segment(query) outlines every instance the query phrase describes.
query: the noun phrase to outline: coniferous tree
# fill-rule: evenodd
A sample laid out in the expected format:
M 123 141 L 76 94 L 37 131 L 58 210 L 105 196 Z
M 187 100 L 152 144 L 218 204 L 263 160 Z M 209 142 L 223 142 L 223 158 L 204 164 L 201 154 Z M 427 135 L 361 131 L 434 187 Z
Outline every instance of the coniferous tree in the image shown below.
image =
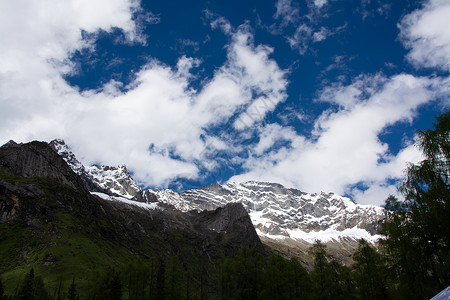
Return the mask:
M 333 260 L 329 262 L 326 256 L 326 247 L 324 244 L 317 240 L 314 244 L 311 250 L 314 257 L 314 268 L 311 274 L 311 278 L 314 287 L 313 298 L 318 299 L 351 299 L 355 297 L 354 284 L 351 277 L 351 273 L 349 268 Z
M 19 291 L 18 298 L 21 300 L 25 300 L 34 299 L 33 285 L 34 279 L 34 269 L 32 268 L 28 274 L 26 276 Z
M 317 239 L 311 250 L 314 257 L 314 268 L 311 273 L 311 277 L 313 281 L 314 287 L 314 294 L 316 299 L 331 299 L 332 295 L 329 289 L 330 285 L 330 280 L 328 272 L 328 261 L 326 257 L 326 246 Z
M 232 299 L 233 294 L 237 288 L 237 284 L 234 273 L 235 271 L 235 267 L 233 261 L 230 257 L 225 257 L 222 262 L 220 266 L 220 272 L 219 293 L 220 299 L 223 300 Z
M 41 300 L 48 300 L 51 298 L 50 297 L 45 287 L 44 281 L 43 281 L 42 277 L 38 276 L 36 276 L 33 283 L 33 288 L 34 298 L 32 299 Z
M 247 247 L 242 247 L 238 252 L 235 259 L 238 266 L 236 274 L 238 298 L 241 299 L 257 299 L 260 288 L 259 284 L 260 282 L 260 271 L 262 267 L 262 256 L 259 254 L 257 249 L 251 249 Z
M 149 265 L 145 264 L 132 264 L 127 267 L 125 271 L 126 276 L 128 279 L 128 299 L 132 300 L 141 299 L 152 299 L 150 294 L 151 290 L 151 261 Z
M 63 278 L 61 274 L 59 277 L 59 282 L 57 290 L 55 290 L 54 299 L 58 300 L 62 300 L 63 299 L 62 295 L 63 283 Z
M 18 299 L 23 300 L 46 300 L 51 298 L 45 288 L 44 283 L 41 276 L 35 276 L 33 267 L 25 278 L 22 284 L 18 294 Z
M 165 264 L 164 260 L 160 257 L 159 262 L 156 277 L 156 299 L 161 300 L 165 298 Z
M 78 296 L 76 288 L 75 277 L 73 277 L 71 285 L 70 285 L 68 293 L 68 297 L 66 297 L 70 300 L 77 300 L 78 298 Z
M 275 255 L 270 258 L 268 263 L 265 269 L 264 276 L 263 295 L 263 299 L 290 299 L 290 285 L 292 282 L 292 275 L 287 261 L 279 255 Z
M 352 281 L 350 269 L 334 260 L 327 264 L 326 270 L 327 274 L 328 295 L 332 295 L 331 299 L 340 299 L 345 300 L 350 299 L 354 299 L 355 295 L 354 282 Z
M 292 278 L 290 279 L 292 286 L 291 295 L 291 299 L 310 299 L 312 291 L 312 283 L 310 277 L 308 273 L 297 258 L 292 258 L 289 262 L 290 267 L 292 274 Z
M 122 284 L 118 272 L 113 271 L 113 275 L 110 284 L 109 295 L 109 299 L 114 300 L 121 300 L 122 298 Z
M 0 277 L 0 300 L 4 298 L 4 291 L 2 282 Z
M 178 299 L 182 299 L 184 295 L 183 291 L 185 290 L 183 284 L 184 275 L 184 271 L 179 260 L 176 256 L 171 256 L 168 263 L 167 272 L 167 299 L 172 300 Z
M 354 263 L 352 268 L 356 284 L 358 289 L 357 292 L 361 299 L 375 300 L 376 299 L 387 299 L 387 293 L 385 275 L 386 269 L 381 255 L 363 239 L 361 239 L 357 250 L 354 256 Z
M 382 225 L 382 232 L 387 238 L 382 242 L 385 248 L 391 276 L 391 291 L 394 297 L 402 297 L 412 299 L 423 299 L 431 296 L 447 285 L 450 279 L 450 146 L 450 111 L 437 118 L 437 122 L 432 130 L 420 131 L 417 145 L 426 158 L 419 164 L 409 166 L 399 190 L 405 196 L 405 201 L 401 202 L 393 197 L 387 198 L 385 207 L 388 211 L 385 220 Z
M 159 261 L 157 257 L 152 257 L 150 261 L 150 265 L 149 270 L 150 272 L 148 282 L 149 280 L 149 288 L 148 299 L 153 300 L 157 295 L 156 290 L 157 292 L 157 283 L 158 265 Z

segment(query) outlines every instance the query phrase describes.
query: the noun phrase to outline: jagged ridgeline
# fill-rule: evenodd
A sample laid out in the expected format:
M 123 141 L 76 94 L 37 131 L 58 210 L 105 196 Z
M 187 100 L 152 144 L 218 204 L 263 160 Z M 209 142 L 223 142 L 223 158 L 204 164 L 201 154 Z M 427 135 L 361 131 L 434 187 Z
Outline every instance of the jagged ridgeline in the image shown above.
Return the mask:
M 33 142 L 21 145 L 10 143 L 0 148 L 0 205 L 1 209 L 0 240 L 0 270 L 3 285 L 10 296 L 16 292 L 32 267 L 36 276 L 41 276 L 54 292 L 62 282 L 67 289 L 74 278 L 83 291 L 92 286 L 92 281 L 108 268 L 119 270 L 132 263 L 144 264 L 153 263 L 168 266 L 171 261 L 184 271 L 189 271 L 192 278 L 191 289 L 210 287 L 203 281 L 222 257 L 235 255 L 243 245 L 263 253 L 263 247 L 247 213 L 241 204 L 236 203 L 211 211 L 185 213 L 169 207 L 131 205 L 118 201 L 105 200 L 90 193 L 85 183 L 47 143 Z
M 157 206 L 162 208 L 170 206 L 184 212 L 210 210 L 214 210 L 229 203 L 241 203 L 249 214 L 259 236 L 265 244 L 288 256 L 296 256 L 303 260 L 308 260 L 308 250 L 317 238 L 327 245 L 329 250 L 334 257 L 340 261 L 346 263 L 350 262 L 352 254 L 358 247 L 358 240 L 363 238 L 374 244 L 380 237 L 377 232 L 379 222 L 384 216 L 383 208 L 372 205 L 362 205 L 356 204 L 348 198 L 331 193 L 325 193 L 309 194 L 296 189 L 286 188 L 280 184 L 263 182 L 248 182 L 236 184 L 232 183 L 224 185 L 218 184 L 200 188 L 187 190 L 180 194 L 171 190 L 150 189 L 144 190 L 137 185 L 127 170 L 126 166 L 101 166 L 97 165 L 85 166 L 79 162 L 63 140 L 55 140 L 50 143 L 51 147 L 64 158 L 67 163 L 84 181 L 89 190 L 93 193 L 106 199 L 122 201 L 137 205 L 136 201 L 140 202 L 142 206 L 149 205 Z
M 316 276 L 323 277 L 314 270 L 308 275 L 318 257 L 325 255 L 340 262 L 349 262 L 358 247 L 358 239 L 362 237 L 373 243 L 377 238 L 377 222 L 383 217 L 380 207 L 357 205 L 349 199 L 331 193 L 309 194 L 272 183 L 250 182 L 238 184 L 217 185 L 186 191 L 180 194 L 170 190 L 142 189 L 134 181 L 124 166 L 83 166 L 62 140 L 54 140 L 49 144 L 42 142 L 19 144 L 11 141 L 0 148 L 0 278 L 7 295 L 20 299 L 28 299 L 30 286 L 42 298 L 60 299 L 79 295 L 83 299 L 116 299 L 118 294 L 127 299 L 206 299 L 210 298 L 235 299 L 299 299 L 312 297 L 316 293 L 323 293 L 322 289 L 311 282 Z M 326 263 L 323 271 L 334 275 L 326 278 L 339 281 L 339 285 L 327 289 L 330 296 L 337 290 L 345 297 L 354 292 L 348 275 L 350 270 L 337 262 L 333 264 Z M 316 238 L 327 244 L 316 244 L 312 247 Z M 273 253 L 295 258 L 286 259 Z

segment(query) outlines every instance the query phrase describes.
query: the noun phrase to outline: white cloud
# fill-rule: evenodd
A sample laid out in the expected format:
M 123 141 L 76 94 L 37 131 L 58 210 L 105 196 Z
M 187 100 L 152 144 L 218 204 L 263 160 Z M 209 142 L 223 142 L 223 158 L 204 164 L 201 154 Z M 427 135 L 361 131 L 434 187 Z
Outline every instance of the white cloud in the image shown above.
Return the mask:
M 81 92 L 63 79 L 63 73 L 73 72 L 74 66 L 67 62 L 71 52 L 90 46 L 91 40 L 85 41 L 81 35 L 82 30 L 86 31 L 88 36 L 94 37 L 98 30 L 110 31 L 113 27 L 123 30 L 128 42 L 144 42 L 141 28 L 133 22 L 133 16 L 139 8 L 136 1 L 117 1 L 91 2 L 76 1 L 52 2 L 41 1 L 22 3 L 18 1 L 0 3 L 0 144 L 12 139 L 22 142 L 37 139 L 49 141 L 54 138 L 64 138 L 84 163 L 101 163 L 110 165 L 127 164 L 137 180 L 146 185 L 163 186 L 179 176 L 197 179 L 201 167 L 210 170 L 218 166 L 211 156 L 216 151 L 237 150 L 225 140 L 227 136 L 207 136 L 206 128 L 226 123 L 235 114 L 257 106 L 261 97 L 268 99 L 274 104 L 260 110 L 261 118 L 279 102 L 284 100 L 287 82 L 284 77 L 284 73 L 270 57 L 272 49 L 263 45 L 255 46 L 249 28 L 244 25 L 234 30 L 227 20 L 222 18 L 214 24 L 230 36 L 227 61 L 196 91 L 189 86 L 192 76 L 190 69 L 201 64 L 200 60 L 182 56 L 175 67 L 167 66 L 156 60 L 150 61 L 135 74 L 136 79 L 123 89 L 123 82 L 112 80 L 99 89 Z M 158 22 L 147 18 L 146 23 Z
M 319 42 L 324 40 L 331 34 L 329 30 L 327 28 L 323 27 L 320 27 L 322 28 L 318 31 L 314 32 L 313 37 L 313 41 L 315 42 Z
M 433 91 L 445 86 L 438 80 L 402 74 L 389 78 L 381 75 L 357 77 L 351 85 L 336 84 L 324 89 L 318 100 L 336 105 L 336 110 L 324 112 L 316 121 L 312 140 L 297 134 L 293 128 L 261 123 L 286 97 L 287 75 L 271 57 L 274 48 L 255 44 L 251 30 L 247 24 L 234 29 L 225 18 L 210 15 L 211 26 L 222 30 L 229 39 L 226 62 L 195 91 L 190 85 L 191 68 L 201 65 L 201 60 L 182 56 L 174 68 L 155 60 L 150 61 L 135 74 L 136 79 L 124 88 L 124 83 L 112 79 L 99 89 L 81 92 L 63 79 L 63 75 L 74 71 L 75 66 L 67 60 L 73 52 L 87 47 L 94 51 L 92 44 L 99 29 L 107 32 L 120 27 L 129 43 L 146 43 L 141 24 L 159 22 L 153 15 L 145 15 L 137 24 L 132 16 L 140 10 L 136 1 L 70 1 L 58 2 L 40 1 L 0 1 L 0 144 L 12 139 L 22 142 L 37 139 L 49 141 L 54 138 L 64 138 L 83 162 L 116 165 L 125 163 L 139 181 L 147 185 L 164 186 L 177 177 L 197 178 L 202 170 L 213 170 L 220 165 L 214 158 L 214 152 L 242 153 L 249 150 L 250 158 L 244 161 L 242 157 L 234 156 L 229 163 L 243 165 L 247 172 L 230 180 L 269 180 L 315 192 L 321 189 L 354 195 L 358 201 L 381 203 L 386 198 L 381 195 L 379 201 L 374 196 L 394 190 L 390 179 L 399 179 L 407 161 L 417 161 L 419 156 L 415 148 L 408 145 L 396 156 L 390 153 L 387 145 L 377 138 L 387 126 L 414 118 L 415 110 L 435 97 Z M 412 14 L 401 23 L 404 42 L 411 36 L 420 36 L 417 40 L 411 40 L 411 56 L 426 35 L 407 20 L 417 20 L 419 25 L 432 10 L 430 5 Z M 309 44 L 331 34 L 326 27 L 316 32 L 305 24 L 291 42 L 305 52 Z M 297 12 L 287 10 L 293 3 L 279 0 L 278 18 L 295 21 Z M 232 123 L 216 136 L 208 135 L 208 128 L 222 125 Z M 235 141 L 251 138 L 254 133 L 256 142 L 242 146 Z M 362 193 L 352 186 L 361 182 L 368 188 Z M 87 32 L 88 39 L 83 39 L 81 31 Z M 431 48 L 439 44 L 432 39 Z
M 225 87 L 234 85 L 236 87 L 231 89 L 235 93 L 227 95 L 228 101 L 219 101 L 221 102 L 206 100 L 209 104 L 216 102 L 220 107 L 214 107 L 214 110 L 218 110 L 226 109 L 220 115 L 227 119 L 231 117 L 239 106 L 243 107 L 244 111 L 238 116 L 233 125 L 234 129 L 242 130 L 259 122 L 265 118 L 266 114 L 274 110 L 276 106 L 287 98 L 286 89 L 288 83 L 285 77 L 286 71 L 281 70 L 275 61 L 269 57 L 273 50 L 272 48 L 264 45 L 254 46 L 253 36 L 251 32 L 251 28 L 246 24 L 241 25 L 235 31 L 231 26 L 227 20 L 222 17 L 218 17 L 211 22 L 213 28 L 217 27 L 217 22 L 221 23 L 220 27 L 224 33 L 232 35 L 232 41 L 228 48 L 227 61 L 226 65 L 217 72 L 215 76 L 220 82 L 213 80 L 210 84 L 205 87 L 205 93 L 200 94 L 202 96 L 206 95 L 207 99 L 215 98 L 214 94 Z M 226 93 L 221 93 L 222 98 Z M 202 97 L 200 102 L 205 102 Z M 226 105 L 232 103 L 232 106 Z
M 400 30 L 400 37 L 402 42 L 410 51 L 407 57 L 416 67 L 433 67 L 445 70 L 449 62 L 450 52 L 450 2 L 446 0 L 431 0 L 426 2 L 422 8 L 418 9 L 407 15 L 402 19 L 398 26 Z
M 327 4 L 328 1 L 326 0 L 314 0 L 314 4 L 319 8 L 320 8 Z
M 286 141 L 291 144 L 295 143 L 297 146 L 303 142 L 304 138 L 297 135 L 293 129 L 289 127 L 283 127 L 277 124 L 268 124 L 259 130 L 261 131 L 259 141 L 253 148 L 253 153 L 258 156 L 262 155 L 267 151 L 271 149 L 278 141 Z
M 378 75 L 359 78 L 349 86 L 337 86 L 326 89 L 319 100 L 330 101 L 342 105 L 341 109 L 334 111 L 326 111 L 316 120 L 315 138 L 308 140 L 298 135 L 289 137 L 293 143 L 289 146 L 281 148 L 264 156 L 258 156 L 263 150 L 271 148 L 270 144 L 275 142 L 274 136 L 282 136 L 285 129 L 267 126 L 268 133 L 261 133 L 264 138 L 252 151 L 253 155 L 244 165 L 248 172 L 234 177 L 229 181 L 244 181 L 250 179 L 275 181 L 289 186 L 298 187 L 309 192 L 316 192 L 320 190 L 336 192 L 340 194 L 348 193 L 353 195 L 357 201 L 375 204 L 382 204 L 388 195 L 383 193 L 395 191 L 395 186 L 389 183 L 389 179 L 399 179 L 408 161 L 417 162 L 420 158 L 420 154 L 416 148 L 409 146 L 396 155 L 390 153 L 388 145 L 380 141 L 378 137 L 388 125 L 411 120 L 415 115 L 415 110 L 421 105 L 430 101 L 438 96 L 432 90 L 445 89 L 443 81 L 403 74 L 388 78 Z M 350 187 L 362 182 L 369 188 L 363 193 Z M 277 129 L 277 133 L 272 132 Z
M 324 12 L 323 7 L 327 5 L 328 1 L 326 0 L 310 0 L 306 2 L 308 10 L 301 14 L 297 3 L 293 4 L 291 0 L 278 0 L 275 5 L 276 12 L 273 16 L 275 23 L 268 27 L 269 31 L 273 34 L 278 35 L 283 35 L 292 49 L 297 50 L 302 56 L 311 48 L 313 43 L 325 41 L 330 36 L 342 31 L 347 26 L 345 25 L 334 28 L 330 28 L 320 25 L 321 20 L 329 16 Z
M 287 37 L 287 39 L 289 44 L 292 49 L 297 49 L 301 55 L 305 54 L 308 49 L 310 43 L 312 39 L 313 33 L 313 29 L 307 25 L 305 24 L 300 24 L 302 25 L 298 26 L 293 36 Z
M 211 23 L 211 27 L 214 29 L 220 28 L 224 33 L 229 34 L 231 33 L 232 29 L 232 27 L 228 20 L 223 17 L 217 17 L 219 18 L 215 18 Z
M 276 13 L 274 14 L 274 18 L 277 19 L 281 19 L 282 21 L 282 27 L 286 26 L 290 24 L 294 24 L 298 22 L 299 18 L 299 9 L 296 7 L 292 5 L 292 1 L 290 0 L 278 0 L 276 4 L 275 5 L 276 9 Z
M 346 23 L 342 26 L 331 29 L 326 27 L 322 26 L 320 28 L 313 24 L 311 25 L 307 25 L 304 23 L 297 27 L 295 32 L 292 36 L 287 36 L 287 40 L 291 48 L 299 51 L 300 54 L 303 55 L 308 51 L 313 43 L 321 42 L 325 40 L 329 37 L 343 31 L 347 27 Z M 314 17 L 312 16 L 309 18 L 314 19 Z

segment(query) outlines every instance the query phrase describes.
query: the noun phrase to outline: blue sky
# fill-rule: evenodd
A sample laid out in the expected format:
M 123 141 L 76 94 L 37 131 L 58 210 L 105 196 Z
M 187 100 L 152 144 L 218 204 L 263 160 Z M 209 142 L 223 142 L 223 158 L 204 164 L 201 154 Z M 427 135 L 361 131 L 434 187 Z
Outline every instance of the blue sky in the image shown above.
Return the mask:
M 357 0 L 353 1 L 314 0 L 298 1 L 128 1 L 124 0 L 72 1 L 22 1 L 0 2 L 0 142 L 64 139 L 84 164 L 126 165 L 138 182 L 145 187 L 172 188 L 179 191 L 215 183 L 252 180 L 276 182 L 308 192 L 332 191 L 352 198 L 359 203 L 382 204 L 388 195 L 396 193 L 396 187 L 408 162 L 419 162 L 422 157 L 414 145 L 416 130 L 430 128 L 434 117 L 449 109 L 450 3 L 446 0 L 412 1 Z

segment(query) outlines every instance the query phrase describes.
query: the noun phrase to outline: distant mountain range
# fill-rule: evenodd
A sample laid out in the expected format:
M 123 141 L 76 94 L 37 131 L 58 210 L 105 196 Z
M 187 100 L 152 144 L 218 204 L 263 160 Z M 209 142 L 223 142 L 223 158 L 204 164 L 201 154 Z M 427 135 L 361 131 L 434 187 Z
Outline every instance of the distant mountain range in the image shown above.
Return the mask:
M 304 250 L 316 240 L 333 244 L 337 247 L 355 249 L 357 240 L 363 238 L 371 242 L 376 242 L 380 237 L 377 233 L 378 224 L 384 216 L 384 208 L 376 206 L 356 204 L 351 199 L 331 193 L 324 193 L 310 194 L 274 183 L 257 182 L 231 183 L 224 185 L 213 185 L 196 189 L 190 189 L 180 193 L 167 189 L 143 189 L 137 185 L 124 165 L 115 167 L 94 165 L 86 166 L 80 163 L 63 140 L 54 140 L 48 144 L 65 160 L 72 170 L 82 178 L 90 192 L 106 199 L 115 200 L 143 206 L 172 207 L 183 212 L 192 211 L 214 210 L 229 203 L 241 203 L 247 211 L 258 234 L 263 241 L 284 251 L 289 251 L 297 249 Z

